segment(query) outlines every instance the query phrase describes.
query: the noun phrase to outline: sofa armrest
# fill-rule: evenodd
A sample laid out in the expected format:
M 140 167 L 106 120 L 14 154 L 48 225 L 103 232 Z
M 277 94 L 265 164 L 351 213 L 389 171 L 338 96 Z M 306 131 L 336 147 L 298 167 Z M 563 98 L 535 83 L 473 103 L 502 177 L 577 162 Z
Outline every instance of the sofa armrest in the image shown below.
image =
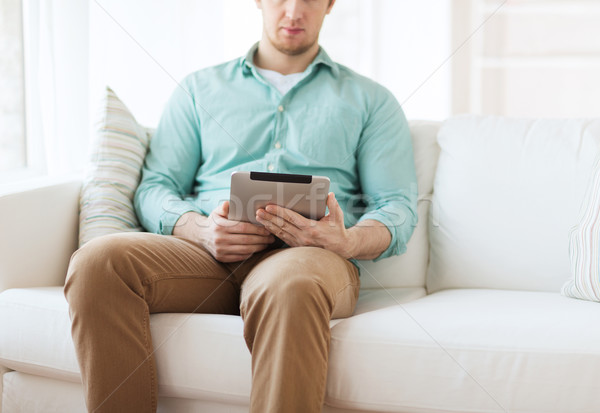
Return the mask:
M 39 182 L 32 186 L 0 193 L 0 292 L 9 288 L 22 287 L 63 285 L 70 257 L 77 247 L 78 237 L 78 202 L 81 185 L 81 179 L 65 179 Z

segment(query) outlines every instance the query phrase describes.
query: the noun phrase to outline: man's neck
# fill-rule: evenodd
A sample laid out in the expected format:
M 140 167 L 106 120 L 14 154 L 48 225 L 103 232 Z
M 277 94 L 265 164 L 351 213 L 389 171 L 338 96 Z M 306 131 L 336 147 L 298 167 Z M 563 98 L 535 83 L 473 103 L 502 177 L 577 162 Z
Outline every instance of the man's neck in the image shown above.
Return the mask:
M 288 74 L 304 72 L 317 55 L 319 51 L 319 47 L 318 43 L 305 52 L 299 55 L 288 55 L 278 50 L 267 40 L 264 39 L 260 41 L 257 51 L 254 56 L 254 64 L 261 68 L 274 71 L 286 75 Z

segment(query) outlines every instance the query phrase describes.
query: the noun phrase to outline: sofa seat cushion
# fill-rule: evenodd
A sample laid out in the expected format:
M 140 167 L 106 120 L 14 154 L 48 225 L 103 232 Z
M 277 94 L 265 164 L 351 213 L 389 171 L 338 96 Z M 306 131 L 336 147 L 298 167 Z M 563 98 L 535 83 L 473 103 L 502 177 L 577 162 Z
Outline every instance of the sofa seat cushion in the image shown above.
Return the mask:
M 151 315 L 151 328 L 159 376 L 159 388 L 161 396 L 191 398 L 248 403 L 251 380 L 251 360 L 242 335 L 243 323 L 240 317 L 234 316 L 207 314 L 165 314 Z M 70 321 L 62 287 L 45 287 L 7 290 L 0 295 L 0 364 L 21 372 L 76 382 L 80 381 L 79 370 L 70 333 Z M 423 297 L 425 293 L 424 288 L 399 288 L 384 290 L 362 290 L 355 313 L 361 314 Z M 330 325 L 334 326 L 342 320 L 333 320 Z
M 454 412 L 463 411 L 494 411 L 562 413 L 598 412 L 600 357 L 600 306 L 596 303 L 569 299 L 557 293 L 475 289 L 458 289 L 438 292 L 409 303 L 362 314 L 340 322 L 332 332 L 331 353 L 327 399 L 332 406 L 384 411 Z
M 73 344 L 70 334 L 71 325 L 68 312 L 68 305 L 64 297 L 62 287 L 43 287 L 39 288 L 8 289 L 0 294 L 0 364 L 18 371 L 72 381 L 80 381 L 78 364 L 73 350 Z

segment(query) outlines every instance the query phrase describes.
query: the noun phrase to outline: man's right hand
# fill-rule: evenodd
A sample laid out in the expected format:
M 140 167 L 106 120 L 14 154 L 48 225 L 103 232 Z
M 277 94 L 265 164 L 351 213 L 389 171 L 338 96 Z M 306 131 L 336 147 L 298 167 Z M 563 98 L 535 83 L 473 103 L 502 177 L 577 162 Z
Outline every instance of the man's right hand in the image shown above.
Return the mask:
M 263 227 L 246 222 L 228 220 L 229 202 L 225 202 L 213 210 L 208 217 L 202 215 L 196 212 L 187 212 L 180 217 L 173 230 L 173 235 L 188 239 L 200 245 L 210 252 L 216 260 L 223 262 L 232 262 L 241 261 L 248 258 L 255 253 L 263 250 L 276 240 L 274 236 Z

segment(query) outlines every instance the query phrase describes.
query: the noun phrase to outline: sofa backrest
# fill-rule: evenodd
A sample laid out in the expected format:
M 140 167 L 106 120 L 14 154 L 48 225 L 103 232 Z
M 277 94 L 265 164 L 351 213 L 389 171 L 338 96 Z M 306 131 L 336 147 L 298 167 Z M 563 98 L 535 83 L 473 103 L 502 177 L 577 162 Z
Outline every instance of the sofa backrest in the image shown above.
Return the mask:
M 439 147 L 437 143 L 437 133 L 440 127 L 441 122 L 423 121 L 410 121 L 410 125 L 418 185 L 418 224 L 408 244 L 406 253 L 400 256 L 391 257 L 376 262 L 368 261 L 360 261 L 361 279 L 361 288 L 424 287 L 429 255 L 429 247 L 427 229 L 427 224 L 435 171 L 439 154 Z
M 434 192 L 429 227 L 431 247 L 427 286 L 429 292 L 450 288 L 492 288 L 559 292 L 562 285 L 569 277 L 568 235 L 571 227 L 575 224 L 594 161 L 598 155 L 600 146 L 600 120 L 514 119 L 495 117 L 463 116 L 446 120 L 439 131 L 438 140 L 441 149 L 434 185 Z

